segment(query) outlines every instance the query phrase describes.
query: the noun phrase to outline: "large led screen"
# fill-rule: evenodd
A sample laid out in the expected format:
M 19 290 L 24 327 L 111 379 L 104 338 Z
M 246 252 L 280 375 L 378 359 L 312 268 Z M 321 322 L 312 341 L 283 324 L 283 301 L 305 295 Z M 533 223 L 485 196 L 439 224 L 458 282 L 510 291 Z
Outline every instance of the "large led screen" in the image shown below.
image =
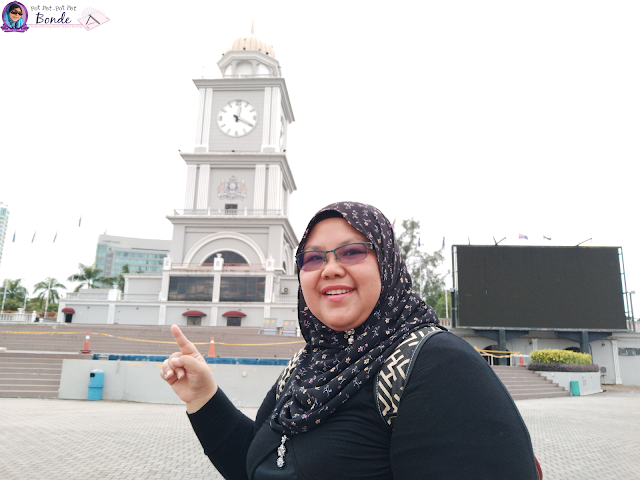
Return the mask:
M 617 247 L 529 247 L 507 246 L 473 246 L 457 245 L 454 249 L 456 256 L 458 300 L 458 326 L 463 327 L 488 327 L 534 329 L 576 329 L 605 330 L 626 329 L 621 273 Z

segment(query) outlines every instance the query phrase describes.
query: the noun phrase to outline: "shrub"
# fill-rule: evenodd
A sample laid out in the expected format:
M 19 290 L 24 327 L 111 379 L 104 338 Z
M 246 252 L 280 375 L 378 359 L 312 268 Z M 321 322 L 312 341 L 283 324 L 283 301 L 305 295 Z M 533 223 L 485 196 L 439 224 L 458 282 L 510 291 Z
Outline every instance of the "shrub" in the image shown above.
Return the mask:
M 554 364 L 552 363 L 569 364 L 576 364 L 587 365 L 592 363 L 592 359 L 591 354 L 574 352 L 569 350 L 563 350 L 545 349 L 543 350 L 536 350 L 531 353 L 530 357 L 532 362 L 536 363 Z
M 528 365 L 528 370 L 539 371 L 564 372 L 599 372 L 599 366 L 595 364 L 574 364 L 552 363 L 541 363 L 532 363 Z

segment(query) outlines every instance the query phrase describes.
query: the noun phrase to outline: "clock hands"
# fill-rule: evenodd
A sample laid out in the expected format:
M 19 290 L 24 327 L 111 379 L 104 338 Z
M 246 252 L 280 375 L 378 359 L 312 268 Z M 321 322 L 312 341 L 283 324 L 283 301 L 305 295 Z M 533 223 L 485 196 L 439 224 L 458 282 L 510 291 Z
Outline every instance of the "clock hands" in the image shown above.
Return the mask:
M 241 121 L 252 127 L 254 126 L 254 124 L 238 116 L 234 115 L 236 117 L 236 121 Z

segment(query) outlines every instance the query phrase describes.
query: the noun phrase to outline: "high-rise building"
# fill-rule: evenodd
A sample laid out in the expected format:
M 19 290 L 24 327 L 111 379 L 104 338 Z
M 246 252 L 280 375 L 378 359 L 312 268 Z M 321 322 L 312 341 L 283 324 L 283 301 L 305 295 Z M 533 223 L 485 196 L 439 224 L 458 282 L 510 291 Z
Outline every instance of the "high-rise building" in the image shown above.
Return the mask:
M 96 253 L 95 267 L 102 271 L 102 276 L 109 277 L 114 277 L 121 273 L 123 265 L 128 265 L 130 273 L 161 273 L 163 264 L 163 260 L 169 253 L 171 244 L 170 240 L 145 239 L 104 235 L 100 235 L 98 242 Z
M 8 206 L 0 201 L 0 263 L 1 265 L 4 245 L 8 226 L 9 214 Z

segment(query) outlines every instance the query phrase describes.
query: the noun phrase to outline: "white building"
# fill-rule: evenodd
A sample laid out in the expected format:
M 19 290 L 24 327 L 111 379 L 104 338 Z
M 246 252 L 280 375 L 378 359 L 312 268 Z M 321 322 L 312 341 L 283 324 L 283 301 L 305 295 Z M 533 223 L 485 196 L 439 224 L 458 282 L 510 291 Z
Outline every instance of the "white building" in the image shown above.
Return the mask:
M 169 257 L 165 258 L 162 272 L 156 275 L 132 273 L 126 276 L 125 291 L 110 290 L 82 290 L 61 300 L 58 320 L 85 323 L 234 325 L 264 327 L 267 333 L 280 329 L 292 334 L 297 326 L 297 277 L 294 273 L 294 254 L 298 241 L 288 217 L 290 196 L 296 187 L 286 154 L 288 126 L 294 119 L 285 81 L 281 76 L 273 47 L 251 35 L 238 37 L 218 62 L 223 78 L 193 80 L 199 91 L 195 143 L 193 153 L 180 153 L 188 169 L 184 205 L 166 218 L 174 225 Z
M 7 205 L 0 201 L 0 264 L 1 266 L 3 250 L 5 242 L 8 225 L 9 215 L 10 213 Z
M 164 259 L 170 253 L 171 241 L 167 240 L 145 239 L 114 236 L 104 234 L 99 236 L 96 252 L 95 267 L 101 270 L 104 277 L 115 277 L 120 274 L 124 265 L 128 265 L 129 272 L 146 273 L 160 273 L 163 267 Z

